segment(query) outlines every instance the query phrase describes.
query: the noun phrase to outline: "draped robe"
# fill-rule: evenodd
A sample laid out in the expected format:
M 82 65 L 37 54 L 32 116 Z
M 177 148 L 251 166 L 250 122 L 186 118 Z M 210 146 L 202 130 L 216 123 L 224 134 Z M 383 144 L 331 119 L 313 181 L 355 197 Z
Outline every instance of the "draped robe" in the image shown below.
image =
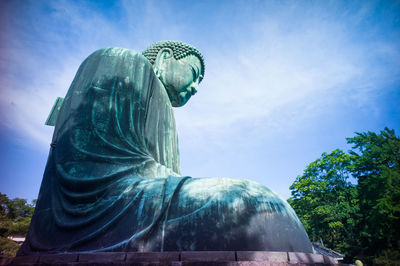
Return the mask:
M 63 102 L 57 121 L 36 208 L 26 240 L 18 254 L 23 255 L 39 252 L 51 253 L 68 252 L 117 251 L 170 251 L 193 250 L 259 250 L 312 252 L 311 245 L 301 223 L 291 207 L 269 189 L 254 182 L 242 179 L 181 177 L 179 173 L 179 159 L 178 144 L 172 107 L 164 87 L 155 75 L 151 65 L 145 57 L 131 50 L 120 48 L 106 48 L 95 52 L 82 63 Z

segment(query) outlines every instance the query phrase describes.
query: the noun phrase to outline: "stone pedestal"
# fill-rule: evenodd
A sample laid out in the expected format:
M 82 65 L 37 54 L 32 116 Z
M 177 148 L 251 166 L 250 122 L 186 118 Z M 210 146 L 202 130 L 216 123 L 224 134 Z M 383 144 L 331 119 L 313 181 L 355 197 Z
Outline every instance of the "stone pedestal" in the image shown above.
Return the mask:
M 339 263 L 332 258 L 318 254 L 305 253 L 285 252 L 244 251 L 203 251 L 191 252 L 110 252 L 88 253 L 39 254 L 34 256 L 23 256 L 14 258 L 11 263 L 5 265 L 80 265 L 130 265 L 145 266 L 155 265 L 159 266 L 163 265 L 180 266 L 248 266 L 271 265 L 333 265 Z

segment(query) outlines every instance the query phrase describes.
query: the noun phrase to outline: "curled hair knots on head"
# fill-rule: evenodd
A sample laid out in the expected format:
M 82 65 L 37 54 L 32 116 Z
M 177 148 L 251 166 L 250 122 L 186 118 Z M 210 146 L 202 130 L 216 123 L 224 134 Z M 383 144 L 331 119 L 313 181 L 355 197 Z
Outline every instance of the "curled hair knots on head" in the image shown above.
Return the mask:
M 204 77 L 205 69 L 204 59 L 201 53 L 194 47 L 190 45 L 177 41 L 161 41 L 151 45 L 144 51 L 142 53 L 149 61 L 152 64 L 154 64 L 158 53 L 161 49 L 166 48 L 170 48 L 173 52 L 173 57 L 177 60 L 181 59 L 190 55 L 194 55 L 200 60 L 201 66 L 201 75 L 199 81 L 200 83 Z

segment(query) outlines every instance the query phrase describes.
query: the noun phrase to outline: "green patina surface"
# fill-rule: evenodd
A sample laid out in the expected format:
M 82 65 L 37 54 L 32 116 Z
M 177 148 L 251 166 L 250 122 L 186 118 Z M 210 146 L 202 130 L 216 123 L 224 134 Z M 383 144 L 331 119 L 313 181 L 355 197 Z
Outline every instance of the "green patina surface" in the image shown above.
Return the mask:
M 247 179 L 180 177 L 178 143 L 172 106 L 182 106 L 194 95 L 204 74 L 204 60 L 200 53 L 193 47 L 175 42 L 166 42 L 152 46 L 142 54 L 124 48 L 108 48 L 96 51 L 83 62 L 76 75 L 58 113 L 50 152 L 44 175 L 36 209 L 26 241 L 19 254 L 28 254 L 36 252 L 139 251 L 210 250 L 256 250 L 312 252 L 311 245 L 301 223 L 289 205 L 269 189 Z

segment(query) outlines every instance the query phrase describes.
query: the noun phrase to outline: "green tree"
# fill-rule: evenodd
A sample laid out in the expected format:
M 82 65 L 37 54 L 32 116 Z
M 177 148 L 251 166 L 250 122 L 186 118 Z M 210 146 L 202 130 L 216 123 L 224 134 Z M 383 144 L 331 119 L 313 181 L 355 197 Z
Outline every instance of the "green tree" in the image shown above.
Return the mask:
M 354 229 L 356 216 L 358 211 L 357 196 L 357 191 L 355 186 L 349 182 L 353 172 L 352 161 L 352 155 L 347 154 L 338 149 L 328 154 L 324 152 L 320 158 L 308 165 L 302 175 L 297 177 L 295 181 L 290 187 L 292 197 L 288 201 L 294 209 L 301 220 L 311 240 L 315 241 L 321 239 L 327 247 L 335 249 L 351 258 L 355 241 Z
M 347 142 L 354 145 L 347 155 L 340 150 L 336 150 L 329 154 L 323 153 L 320 158 L 308 165 L 302 176 L 297 177 L 296 181 L 291 185 L 292 195 L 289 201 L 302 221 L 309 235 L 312 240 L 323 239 L 326 245 L 345 254 L 348 262 L 357 257 L 368 264 L 389 265 L 400 265 L 400 138 L 396 136 L 394 131 L 387 128 L 377 134 L 373 132 L 357 133 L 353 138 L 347 138 Z M 357 186 L 347 182 L 352 176 L 357 180 Z
M 374 262 L 381 264 L 392 264 L 400 265 L 400 173 L 400 138 L 396 136 L 394 131 L 386 128 L 378 134 L 373 132 L 361 133 L 356 133 L 356 136 L 352 138 L 347 138 L 348 143 L 353 144 L 353 149 L 350 153 L 353 160 L 353 174 L 358 180 L 358 186 L 357 186 L 360 210 L 360 218 L 358 224 L 359 238 L 362 250 L 362 255 L 365 256 L 366 261 L 371 261 L 375 258 Z
M 0 193 L 0 253 L 1 255 L 10 257 L 15 255 L 19 247 L 15 242 L 7 238 L 8 236 L 15 235 L 26 235 L 28 231 L 32 215 L 33 215 L 35 201 L 33 204 L 26 203 L 28 202 L 24 199 L 17 198 L 13 199 L 9 199 L 5 194 Z

